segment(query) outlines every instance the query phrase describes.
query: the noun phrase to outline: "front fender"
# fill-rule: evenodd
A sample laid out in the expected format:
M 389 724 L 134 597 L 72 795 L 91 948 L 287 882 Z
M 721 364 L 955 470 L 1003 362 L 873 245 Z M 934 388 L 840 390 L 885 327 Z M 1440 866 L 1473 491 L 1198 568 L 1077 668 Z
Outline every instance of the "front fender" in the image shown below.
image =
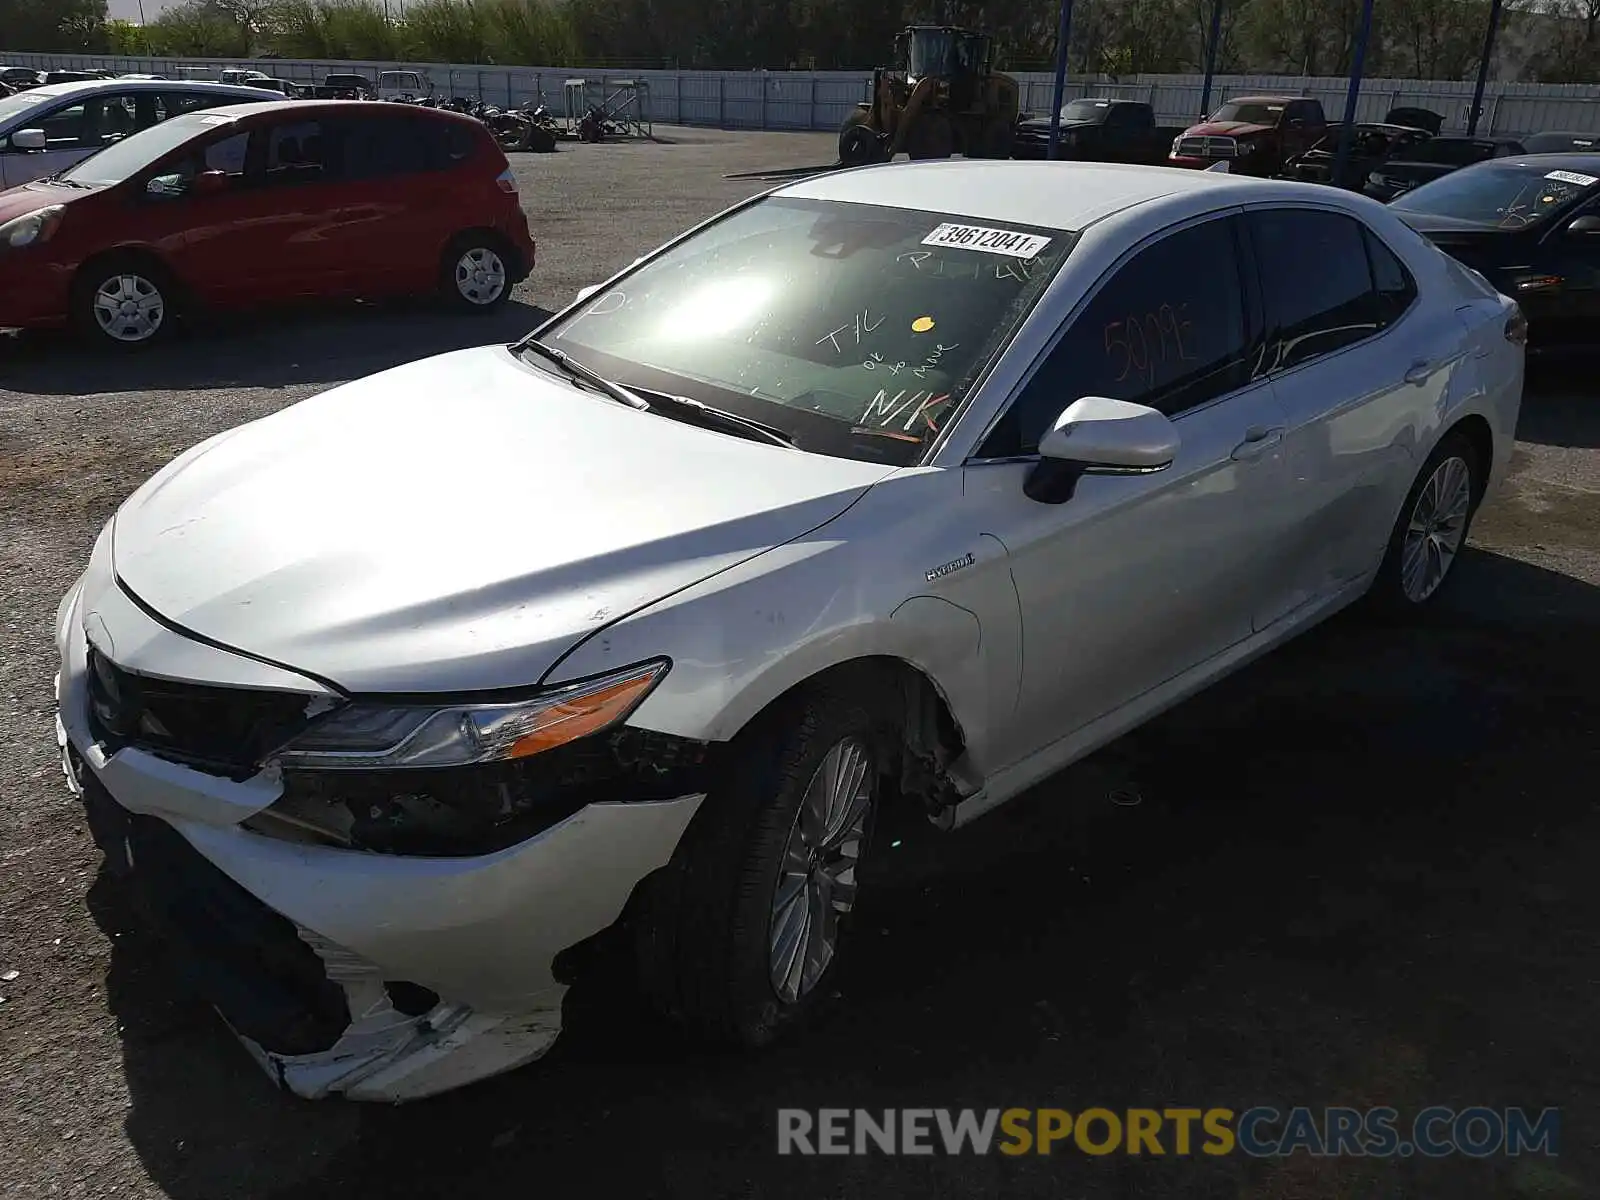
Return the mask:
M 630 718 L 631 725 L 699 740 L 727 741 L 784 692 L 827 669 L 856 659 L 883 656 L 900 659 L 925 674 L 944 698 L 965 739 L 974 769 L 981 771 L 992 722 L 1010 715 L 1020 669 L 1020 615 L 1003 545 L 960 528 L 960 504 L 944 492 L 960 489 L 959 472 L 924 470 L 877 484 L 854 508 L 821 529 L 729 569 L 597 632 L 560 662 L 545 681 L 552 684 L 588 676 L 651 657 L 668 656 L 673 668 Z

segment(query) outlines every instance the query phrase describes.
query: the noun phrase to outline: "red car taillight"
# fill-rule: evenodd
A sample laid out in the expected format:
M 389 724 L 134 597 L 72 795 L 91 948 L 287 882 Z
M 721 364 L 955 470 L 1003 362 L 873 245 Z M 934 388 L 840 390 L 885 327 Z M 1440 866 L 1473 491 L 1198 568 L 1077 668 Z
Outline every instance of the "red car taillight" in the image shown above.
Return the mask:
M 1528 322 L 1526 316 L 1519 307 L 1513 306 L 1513 311 L 1507 319 L 1504 331 L 1505 339 L 1516 345 L 1526 346 L 1528 339 Z

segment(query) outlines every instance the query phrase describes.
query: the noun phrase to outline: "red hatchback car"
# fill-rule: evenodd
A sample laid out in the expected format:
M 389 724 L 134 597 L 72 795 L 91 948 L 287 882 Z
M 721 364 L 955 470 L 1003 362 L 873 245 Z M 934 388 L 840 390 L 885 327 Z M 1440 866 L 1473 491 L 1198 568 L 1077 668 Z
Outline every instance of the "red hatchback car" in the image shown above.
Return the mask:
M 437 293 L 456 309 L 484 312 L 501 305 L 534 265 L 535 247 L 507 159 L 484 124 L 461 114 L 396 104 L 284 101 L 234 105 L 178 116 L 112 144 L 54 177 L 0 192 L 0 329 L 73 325 L 95 342 L 124 349 L 148 344 L 170 331 L 176 317 L 191 305 L 227 310 L 310 297 Z

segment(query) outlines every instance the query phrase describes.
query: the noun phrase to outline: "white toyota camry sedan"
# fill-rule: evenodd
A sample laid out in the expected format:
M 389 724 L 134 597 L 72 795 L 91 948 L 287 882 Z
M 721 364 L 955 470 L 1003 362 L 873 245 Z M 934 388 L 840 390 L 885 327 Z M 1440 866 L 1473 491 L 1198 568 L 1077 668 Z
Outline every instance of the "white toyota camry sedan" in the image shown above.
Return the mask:
M 1525 324 L 1516 306 L 1373 202 L 1335 189 L 1168 169 L 1053 163 L 945 163 L 879 166 L 812 178 L 739 205 L 634 263 L 518 343 L 442 355 L 340 387 L 194 446 L 134 492 L 104 529 L 59 612 L 59 741 L 97 840 L 207 997 L 277 1081 L 301 1095 L 400 1100 L 431 1094 L 536 1058 L 557 1037 L 574 948 L 605 931 L 632 939 L 648 991 L 697 1035 L 762 1045 L 825 997 L 879 815 L 893 807 L 953 829 L 1353 601 L 1420 614 L 1448 581 L 1476 509 L 1507 469 L 1522 391 Z

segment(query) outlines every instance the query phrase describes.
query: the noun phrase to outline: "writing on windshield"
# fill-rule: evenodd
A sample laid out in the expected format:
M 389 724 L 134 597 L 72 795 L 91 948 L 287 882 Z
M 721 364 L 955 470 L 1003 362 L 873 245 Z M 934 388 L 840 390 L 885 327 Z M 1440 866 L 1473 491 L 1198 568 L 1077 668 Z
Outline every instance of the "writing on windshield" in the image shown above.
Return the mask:
M 685 395 L 781 428 L 806 449 L 907 461 L 943 427 L 983 369 L 1031 308 L 1071 247 L 1071 234 L 1002 221 L 977 221 L 917 210 L 775 198 L 741 210 L 657 257 L 588 302 L 543 339 L 627 384 Z M 869 449 L 854 448 L 851 438 L 865 430 L 873 435 Z M 885 451 L 879 433 L 905 443 L 903 451 Z

